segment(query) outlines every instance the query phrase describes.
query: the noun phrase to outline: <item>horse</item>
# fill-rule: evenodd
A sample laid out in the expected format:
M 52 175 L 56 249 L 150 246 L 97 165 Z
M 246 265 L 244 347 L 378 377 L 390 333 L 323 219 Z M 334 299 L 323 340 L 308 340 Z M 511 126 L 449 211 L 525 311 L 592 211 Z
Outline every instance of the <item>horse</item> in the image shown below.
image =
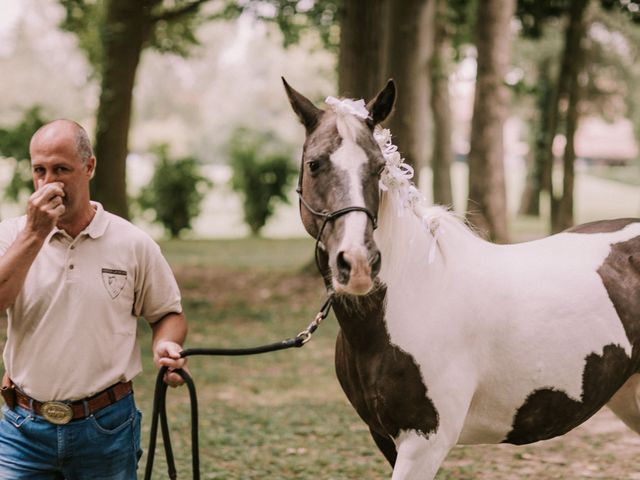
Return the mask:
M 306 130 L 298 187 L 301 220 L 307 232 L 317 240 L 317 259 L 325 282 L 334 297 L 334 312 L 340 328 L 336 341 L 335 364 L 338 380 L 352 406 L 368 426 L 374 441 L 393 468 L 392 480 L 433 479 L 451 448 L 457 444 L 527 444 L 566 434 L 606 405 L 629 427 L 640 434 L 640 219 L 597 220 L 539 240 L 501 246 L 484 240 L 460 218 L 443 207 L 430 205 L 410 182 L 411 173 L 380 123 L 391 113 L 397 93 L 392 79 L 371 101 L 327 98 L 330 108 L 321 109 L 282 79 L 292 108 Z

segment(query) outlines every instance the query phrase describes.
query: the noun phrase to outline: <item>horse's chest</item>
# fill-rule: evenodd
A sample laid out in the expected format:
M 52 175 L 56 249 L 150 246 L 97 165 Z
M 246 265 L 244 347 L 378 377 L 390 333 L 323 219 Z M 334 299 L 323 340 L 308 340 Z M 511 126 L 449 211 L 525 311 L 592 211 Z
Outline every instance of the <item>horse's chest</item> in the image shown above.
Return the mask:
M 336 352 L 336 370 L 340 383 L 348 398 L 358 413 L 371 429 L 384 436 L 395 438 L 403 430 L 414 430 L 425 436 L 436 431 L 439 423 L 438 414 L 433 404 L 429 398 L 418 367 L 413 357 L 387 342 L 380 348 L 363 351 L 353 348 L 341 333 L 338 338 Z

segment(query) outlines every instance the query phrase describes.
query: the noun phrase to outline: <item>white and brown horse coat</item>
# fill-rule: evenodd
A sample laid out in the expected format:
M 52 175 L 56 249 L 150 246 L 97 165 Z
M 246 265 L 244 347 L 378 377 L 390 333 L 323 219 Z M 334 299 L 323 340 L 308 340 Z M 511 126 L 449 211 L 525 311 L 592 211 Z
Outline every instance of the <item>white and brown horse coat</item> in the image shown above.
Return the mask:
M 341 329 L 336 344 L 336 370 L 342 388 L 394 469 L 393 479 L 433 479 L 443 459 L 455 444 L 500 443 L 527 444 L 566 433 L 607 404 L 633 429 L 640 432 L 640 220 L 625 219 L 595 222 L 540 240 L 514 245 L 494 245 L 479 238 L 454 215 L 438 207 L 432 208 L 430 221 L 437 226 L 437 240 L 413 214 L 398 215 L 398 198 L 391 194 L 368 195 L 381 159 L 370 141 L 372 126 L 391 109 L 381 108 L 376 99 L 368 105 L 374 121 L 350 122 L 350 132 L 336 126 L 336 116 L 316 109 L 310 102 L 286 85 L 293 106 L 308 130 L 302 167 L 316 177 L 305 179 L 307 201 L 323 202 L 328 210 L 355 204 L 377 209 L 379 228 L 373 233 L 362 213 L 350 213 L 326 231 L 324 238 L 327 284 L 345 288 L 333 304 Z M 336 259 L 345 247 L 346 237 L 352 250 L 367 260 L 381 254 L 381 265 L 370 272 L 376 283 L 365 295 L 351 295 L 347 284 L 349 273 Z M 303 222 L 312 235 L 317 234 L 312 218 L 303 211 Z M 322 176 L 329 181 L 318 194 Z M 437 247 L 433 262 L 426 253 Z
M 448 213 L 440 218 L 443 231 L 438 259 L 432 265 L 414 252 L 427 252 L 430 240 L 413 216 L 398 218 L 383 197 L 380 226 L 375 238 L 383 256 L 379 288 L 364 299 L 343 296 L 334 309 L 342 330 L 337 342 L 336 363 L 341 386 L 362 418 L 367 422 L 378 445 L 393 464 L 400 444 L 407 441 L 415 444 L 409 454 L 425 449 L 424 466 L 406 478 L 430 478 L 450 448 L 457 443 L 529 443 L 564 434 L 593 415 L 629 380 L 635 384 L 640 361 L 640 222 L 631 220 L 604 221 L 586 225 L 542 240 L 502 247 L 482 241 Z M 633 429 L 640 430 L 640 413 L 635 388 L 613 408 Z

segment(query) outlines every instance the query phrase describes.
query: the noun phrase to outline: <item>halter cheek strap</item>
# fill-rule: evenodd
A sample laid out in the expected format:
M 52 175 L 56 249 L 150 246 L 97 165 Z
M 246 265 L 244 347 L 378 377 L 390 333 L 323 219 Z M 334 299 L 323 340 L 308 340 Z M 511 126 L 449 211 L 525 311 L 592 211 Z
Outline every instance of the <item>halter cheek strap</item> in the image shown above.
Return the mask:
M 325 250 L 321 242 L 321 238 L 325 228 L 328 223 L 348 213 L 357 211 L 365 213 L 371 222 L 374 230 L 377 229 L 377 216 L 370 210 L 365 207 L 355 206 L 350 206 L 330 212 L 326 210 L 320 211 L 315 209 L 303 198 L 301 185 L 302 183 L 302 169 L 301 171 L 298 188 L 296 190 L 299 197 L 300 203 L 303 206 L 313 215 L 323 219 L 320 229 L 316 237 L 315 256 L 316 265 L 320 273 L 324 275 L 322 266 L 320 261 L 319 254 L 319 250 Z

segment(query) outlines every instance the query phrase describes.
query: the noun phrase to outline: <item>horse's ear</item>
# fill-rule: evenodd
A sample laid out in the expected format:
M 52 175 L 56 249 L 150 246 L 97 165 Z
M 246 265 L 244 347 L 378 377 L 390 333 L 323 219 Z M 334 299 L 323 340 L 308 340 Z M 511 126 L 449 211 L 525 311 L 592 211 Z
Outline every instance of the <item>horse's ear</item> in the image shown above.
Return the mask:
M 307 133 L 309 133 L 315 129 L 324 111 L 316 107 L 315 107 L 311 101 L 290 86 L 282 76 L 283 84 L 294 112 L 295 112 L 306 129 Z
M 394 80 L 390 78 L 385 86 L 367 105 L 367 109 L 370 113 L 370 118 L 368 121 L 371 127 L 373 127 L 386 119 L 392 110 L 393 108 L 396 96 L 396 88 Z

